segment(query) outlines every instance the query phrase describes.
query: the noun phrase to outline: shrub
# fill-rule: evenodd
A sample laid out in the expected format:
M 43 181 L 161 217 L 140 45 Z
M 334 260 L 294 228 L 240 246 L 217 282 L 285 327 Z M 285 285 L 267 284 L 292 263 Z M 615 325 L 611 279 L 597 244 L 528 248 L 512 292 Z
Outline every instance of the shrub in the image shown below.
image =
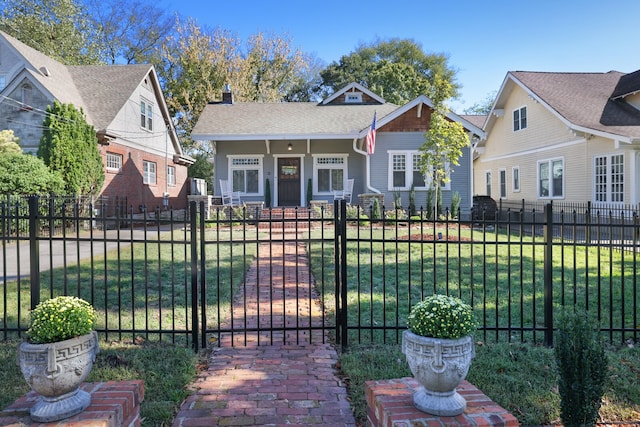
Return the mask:
M 607 376 L 607 360 L 603 338 L 600 333 L 597 323 L 586 311 L 580 312 L 575 310 L 563 312 L 558 331 L 558 337 L 555 349 L 555 354 L 559 378 L 560 410 L 562 422 L 566 426 L 594 426 L 597 420 Z
M 267 177 L 266 181 L 265 190 L 265 206 L 266 208 L 270 208 L 271 206 L 271 192 L 270 181 Z
M 416 215 L 415 196 L 415 186 L 412 184 L 409 196 L 409 214 L 410 216 L 414 216 Z
M 0 155 L 0 194 L 25 195 L 41 195 L 53 193 L 62 193 L 64 186 L 64 182 L 60 174 L 52 171 L 48 168 L 42 160 L 31 155 L 16 153 L 5 153 Z
M 453 193 L 451 203 L 451 213 L 450 213 L 452 218 L 458 218 L 459 216 L 459 211 L 460 207 L 461 199 L 459 192 L 457 192 L 457 191 Z
M 445 295 L 435 294 L 417 303 L 411 310 L 407 320 L 407 324 L 410 330 L 415 334 L 428 337 L 448 339 L 458 339 L 469 335 L 473 333 L 477 327 L 477 322 L 472 307 L 461 300 L 457 298 Z
M 381 208 L 379 200 L 376 198 L 373 200 L 371 218 L 372 220 L 376 220 L 381 219 L 382 215 Z
M 97 315 L 92 306 L 86 301 L 76 297 L 70 296 L 60 296 L 39 303 L 30 314 L 30 327 L 27 332 L 28 340 L 34 344 L 40 344 L 56 342 L 87 334 L 93 330 Z

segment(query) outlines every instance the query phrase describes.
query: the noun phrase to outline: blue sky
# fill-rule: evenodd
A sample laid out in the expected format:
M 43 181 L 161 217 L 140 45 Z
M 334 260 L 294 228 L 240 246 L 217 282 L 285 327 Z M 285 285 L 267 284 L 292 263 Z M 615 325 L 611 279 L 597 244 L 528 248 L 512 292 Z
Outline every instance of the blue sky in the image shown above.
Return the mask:
M 575 0 L 494 1 L 466 0 L 435 1 L 429 0 L 353 1 L 261 0 L 230 1 L 220 0 L 181 0 L 163 5 L 183 15 L 194 17 L 201 26 L 218 27 L 237 33 L 243 40 L 259 31 L 288 35 L 294 45 L 305 52 L 314 54 L 328 64 L 353 51 L 358 44 L 394 37 L 413 39 L 422 45 L 423 51 L 448 54 L 450 66 L 458 70 L 457 79 L 462 86 L 461 99 L 450 104 L 456 113 L 484 100 L 488 94 L 498 90 L 507 72 L 514 70 L 539 71 L 604 72 L 612 70 L 630 72 L 640 69 L 640 33 L 637 22 L 640 12 L 640 0 L 583 1 Z

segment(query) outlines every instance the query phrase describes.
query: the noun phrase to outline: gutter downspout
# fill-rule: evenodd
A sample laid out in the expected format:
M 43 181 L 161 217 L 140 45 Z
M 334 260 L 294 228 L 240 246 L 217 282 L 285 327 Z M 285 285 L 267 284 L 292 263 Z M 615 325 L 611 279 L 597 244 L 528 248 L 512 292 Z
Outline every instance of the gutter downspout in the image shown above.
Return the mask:
M 365 156 L 366 162 L 366 186 L 367 190 L 371 191 L 372 193 L 381 194 L 381 191 L 371 186 L 370 179 L 370 156 L 366 152 L 361 150 L 357 148 L 357 142 L 358 138 L 353 138 L 353 148 L 354 152 Z

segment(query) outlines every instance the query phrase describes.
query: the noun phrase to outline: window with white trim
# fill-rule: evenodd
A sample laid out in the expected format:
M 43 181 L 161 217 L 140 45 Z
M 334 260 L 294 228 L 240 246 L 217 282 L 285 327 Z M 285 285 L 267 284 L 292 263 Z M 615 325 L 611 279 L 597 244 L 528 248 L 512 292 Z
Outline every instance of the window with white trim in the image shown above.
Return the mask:
M 492 183 L 492 176 L 491 171 L 486 171 L 485 174 L 485 191 L 487 196 L 491 197 Z
M 232 188 L 234 192 L 239 192 L 245 195 L 262 195 L 263 156 L 229 156 L 229 162 L 230 174 L 232 181 Z
M 344 189 L 345 181 L 347 174 L 347 155 L 331 154 L 333 155 L 318 155 L 314 156 L 314 186 L 313 190 L 314 194 L 324 195 L 331 194 L 335 191 L 339 191 Z
M 611 155 L 599 156 L 594 159 L 594 198 L 596 202 L 607 203 L 624 203 L 624 154 Z
M 140 104 L 140 126 L 145 129 L 151 131 L 153 130 L 153 105 L 148 101 L 144 99 L 141 99 Z
M 417 189 L 426 189 L 431 187 L 432 179 L 432 174 L 428 173 L 424 175 L 421 169 L 421 154 L 417 151 L 408 151 L 404 152 L 396 151 L 389 151 L 389 167 L 388 186 L 389 190 L 409 190 L 413 186 Z M 450 181 L 441 183 L 441 189 L 446 190 L 450 190 Z M 449 174 L 449 163 L 444 164 L 447 171 L 447 177 Z
M 121 154 L 106 152 L 106 170 L 113 172 L 120 172 L 122 168 L 122 162 L 123 158 Z
M 167 185 L 170 186 L 175 186 L 176 184 L 176 168 L 173 166 L 168 166 L 167 169 Z
M 362 103 L 362 93 L 360 92 L 346 92 L 345 95 L 345 103 Z
M 148 161 L 143 161 L 143 184 L 156 185 L 156 163 Z
M 516 167 L 512 167 L 512 191 L 515 192 L 519 192 L 520 190 L 520 170 L 518 166 L 514 166 Z
M 412 184 L 414 187 L 419 188 L 426 187 L 425 177 L 421 169 L 420 161 L 421 155 L 414 152 L 412 160 L 413 169 Z
M 507 174 L 506 169 L 500 169 L 499 172 L 499 182 L 500 198 L 504 200 L 507 196 L 507 189 L 506 176 Z
M 527 110 L 526 106 L 520 108 L 513 111 L 513 130 L 516 131 L 521 130 L 527 128 Z
M 538 162 L 538 198 L 564 198 L 564 159 L 552 159 Z

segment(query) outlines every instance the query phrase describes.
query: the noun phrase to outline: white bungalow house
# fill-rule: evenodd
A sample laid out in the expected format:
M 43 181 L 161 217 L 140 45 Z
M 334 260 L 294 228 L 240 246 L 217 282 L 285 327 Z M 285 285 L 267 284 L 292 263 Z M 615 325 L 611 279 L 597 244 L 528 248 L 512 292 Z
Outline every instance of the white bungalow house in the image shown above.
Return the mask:
M 187 200 L 187 168 L 194 160 L 184 153 L 177 137 L 153 65 L 66 66 L 0 31 L 0 129 L 11 129 L 18 138 L 24 153 L 37 153 L 47 107 L 57 100 L 62 103 L 71 104 L 85 113 L 87 122 L 95 128 L 98 138 L 98 147 L 104 161 L 106 178 L 100 195 L 109 199 L 110 203 L 119 198 L 137 211 L 141 207 L 154 209 L 168 202 L 173 208 L 185 208 Z
M 410 188 L 415 187 L 415 201 L 417 208 L 425 207 L 430 184 L 420 172 L 418 166 L 419 148 L 424 142 L 433 103 L 425 96 L 421 96 L 402 106 L 387 103 L 384 99 L 357 83 L 351 83 L 321 102 L 289 103 L 235 103 L 231 91 L 224 93 L 222 102 L 213 102 L 206 106 L 192 132 L 192 139 L 209 142 L 214 148 L 216 178 L 213 185 L 219 195 L 221 181 L 230 180 L 243 201 L 264 201 L 267 182 L 271 188 L 271 206 L 307 206 L 307 199 L 333 201 L 335 192 L 344 189 L 351 178 L 354 184 L 352 203 L 364 206 L 371 196 L 381 198 L 386 209 L 393 208 L 396 195 L 401 197 L 403 207 L 408 207 Z M 450 203 L 452 194 L 457 191 L 461 197 L 461 214 L 468 214 L 471 208 L 472 192 L 471 147 L 468 147 L 451 177 L 452 181 L 443 190 L 444 204 Z M 478 125 L 463 117 L 449 112 L 448 118 L 462 123 L 474 141 L 484 137 L 484 133 Z M 368 156 L 365 140 L 376 115 L 375 151 Z
M 514 71 L 507 74 L 498 93 L 491 112 L 483 126 L 488 138 L 478 143 L 474 163 L 474 193 L 508 201 L 536 201 L 591 202 L 595 205 L 607 206 L 614 205 L 620 206 L 640 203 L 640 71 L 627 74 L 615 71 L 600 73 L 567 73 Z

